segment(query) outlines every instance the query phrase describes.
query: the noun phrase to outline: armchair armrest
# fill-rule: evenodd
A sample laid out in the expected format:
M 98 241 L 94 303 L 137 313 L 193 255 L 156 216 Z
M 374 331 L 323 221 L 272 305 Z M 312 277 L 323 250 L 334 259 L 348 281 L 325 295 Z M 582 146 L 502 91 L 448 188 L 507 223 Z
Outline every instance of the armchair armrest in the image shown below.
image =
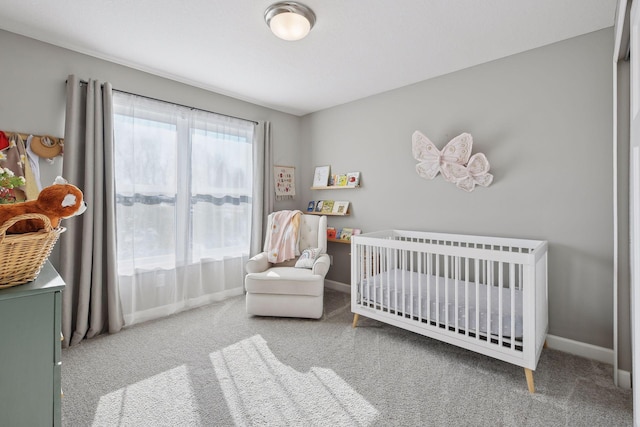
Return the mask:
M 246 273 L 258 273 L 266 271 L 269 268 L 270 264 L 268 261 L 266 252 L 261 252 L 248 260 L 245 266 Z
M 330 265 L 330 258 L 328 254 L 321 254 L 316 260 L 312 268 L 312 274 L 320 275 L 324 277 L 327 273 L 329 269 Z

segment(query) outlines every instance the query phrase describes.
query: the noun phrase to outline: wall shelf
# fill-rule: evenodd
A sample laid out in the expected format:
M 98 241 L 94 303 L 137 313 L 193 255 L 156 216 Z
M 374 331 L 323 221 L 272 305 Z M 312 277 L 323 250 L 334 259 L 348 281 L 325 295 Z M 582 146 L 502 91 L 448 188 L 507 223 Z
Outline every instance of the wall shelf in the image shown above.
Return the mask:
M 360 184 L 358 180 L 358 185 L 340 185 L 318 186 L 313 186 L 309 189 L 314 190 L 333 190 L 356 189 L 360 189 Z M 333 212 L 316 212 L 315 210 L 307 213 L 313 215 L 340 216 L 350 216 L 350 203 L 345 201 L 339 203 L 346 203 L 346 208 L 343 213 Z M 335 238 L 327 238 L 328 242 L 344 244 L 351 244 L 350 240 Z M 358 178 L 359 181 L 359 175 Z
M 335 213 L 317 212 L 311 212 L 307 211 L 306 214 L 313 215 L 317 215 L 336 216 L 349 216 L 350 214 L 349 212 L 345 213 Z
M 329 190 L 348 189 L 353 189 L 360 188 L 360 184 L 356 186 L 326 186 L 312 187 L 309 189 L 314 190 Z

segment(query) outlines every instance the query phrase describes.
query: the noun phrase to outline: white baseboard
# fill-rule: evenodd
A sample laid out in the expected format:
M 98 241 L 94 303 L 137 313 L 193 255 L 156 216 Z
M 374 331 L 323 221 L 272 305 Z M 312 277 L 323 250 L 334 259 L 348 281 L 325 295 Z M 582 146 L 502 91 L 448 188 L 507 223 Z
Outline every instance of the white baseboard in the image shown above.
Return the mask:
M 618 387 L 620 387 L 624 389 L 630 389 L 632 388 L 631 379 L 631 373 L 628 371 L 618 370 Z
M 614 350 L 601 347 L 556 336 L 547 334 L 547 345 L 549 348 L 594 360 L 609 364 L 613 364 L 614 358 Z
M 614 353 L 612 349 L 605 348 L 552 335 L 547 334 L 547 346 L 552 349 L 582 357 L 613 365 L 614 357 Z M 340 282 L 325 279 L 325 287 L 331 289 L 346 293 L 350 293 L 350 285 Z M 627 389 L 631 389 L 631 376 L 629 371 L 618 370 L 618 386 Z

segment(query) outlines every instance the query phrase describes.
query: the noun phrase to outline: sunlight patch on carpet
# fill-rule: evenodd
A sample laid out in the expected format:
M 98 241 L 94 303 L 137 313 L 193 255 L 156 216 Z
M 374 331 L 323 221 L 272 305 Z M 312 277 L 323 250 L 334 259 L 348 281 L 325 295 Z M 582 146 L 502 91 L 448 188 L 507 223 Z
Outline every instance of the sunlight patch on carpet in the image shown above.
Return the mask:
M 331 369 L 312 367 L 308 373 L 301 373 L 292 368 L 281 363 L 269 349 L 265 340 L 259 334 L 210 354 L 214 368 L 231 414 L 236 424 L 240 426 L 271 425 L 343 425 L 366 426 L 371 424 L 380 413 Z
M 97 426 L 169 425 L 199 425 L 200 421 L 195 404 L 195 394 L 189 380 L 189 376 L 186 366 L 183 365 L 122 388 L 101 397 L 94 418 L 92 425 Z

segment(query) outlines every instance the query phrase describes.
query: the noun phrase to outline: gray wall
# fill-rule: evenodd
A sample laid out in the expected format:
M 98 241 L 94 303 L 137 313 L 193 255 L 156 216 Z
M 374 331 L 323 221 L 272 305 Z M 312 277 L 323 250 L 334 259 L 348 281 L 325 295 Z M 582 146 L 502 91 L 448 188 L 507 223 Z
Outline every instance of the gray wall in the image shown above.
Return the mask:
M 308 168 L 330 164 L 334 172 L 361 171 L 362 189 L 340 191 L 311 191 L 305 186 L 306 200 L 345 198 L 353 203 L 352 216 L 343 218 L 330 217 L 329 224 L 337 227 L 350 226 L 369 231 L 394 228 L 549 240 L 549 288 L 550 334 L 607 348 L 613 348 L 612 329 L 613 220 L 612 214 L 612 68 L 613 30 L 606 29 L 319 112 L 303 117 L 302 138 L 310 147 Z M 440 147 L 462 132 L 470 132 L 474 138 L 473 153 L 482 152 L 486 154 L 495 178 L 491 186 L 466 193 L 438 176 L 432 182 L 419 177 L 415 172 L 411 149 L 411 134 L 419 129 Z M 334 266 L 328 275 L 330 279 L 349 284 L 349 248 L 330 243 L 330 253 L 334 253 Z

